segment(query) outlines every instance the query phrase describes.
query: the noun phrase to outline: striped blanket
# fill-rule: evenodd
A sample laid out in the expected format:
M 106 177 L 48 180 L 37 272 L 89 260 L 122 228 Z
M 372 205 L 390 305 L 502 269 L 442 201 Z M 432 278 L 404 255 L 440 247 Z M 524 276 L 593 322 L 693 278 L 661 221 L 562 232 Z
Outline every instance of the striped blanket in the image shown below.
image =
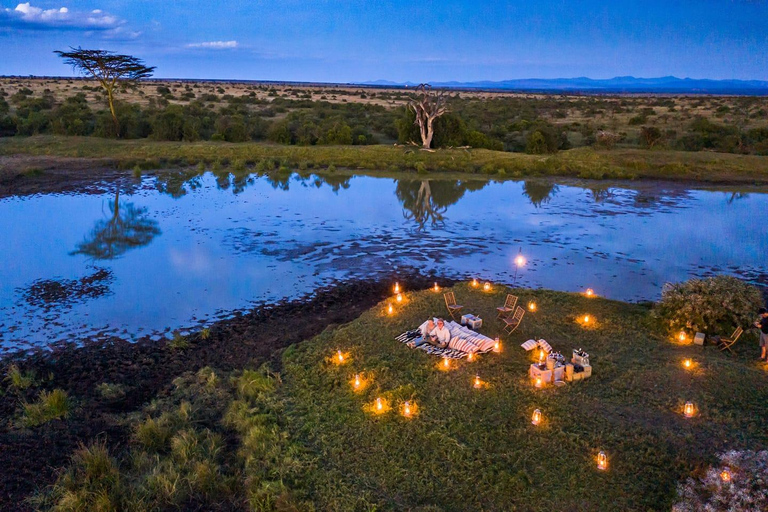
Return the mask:
M 421 343 L 415 346 L 429 354 L 452 359 L 458 359 L 466 357 L 470 353 L 486 353 L 493 350 L 495 341 L 466 327 L 452 321 L 445 323 L 451 334 L 451 340 L 446 348 L 441 348 L 422 341 L 421 331 L 420 328 L 407 331 L 394 338 L 398 341 L 408 344 L 412 342 Z

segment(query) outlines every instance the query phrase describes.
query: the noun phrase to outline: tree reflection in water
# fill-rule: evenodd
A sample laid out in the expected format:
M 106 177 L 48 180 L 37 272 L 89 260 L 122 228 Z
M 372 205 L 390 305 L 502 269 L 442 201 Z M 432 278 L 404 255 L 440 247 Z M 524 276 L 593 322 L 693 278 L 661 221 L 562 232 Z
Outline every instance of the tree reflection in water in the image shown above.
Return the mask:
M 523 183 L 523 194 L 528 197 L 532 205 L 537 208 L 541 207 L 543 204 L 548 203 L 557 191 L 559 187 L 555 184 L 547 181 L 537 180 L 530 180 Z
M 148 245 L 155 237 L 161 233 L 156 221 L 148 217 L 146 208 L 135 207 L 132 203 L 120 203 L 119 188 L 116 192 L 114 201 L 110 201 L 109 206 L 111 217 L 97 221 L 91 232 L 72 254 L 83 254 L 96 259 L 115 259 L 131 249 Z
M 448 207 L 458 202 L 467 191 L 473 191 L 483 189 L 488 182 L 479 181 L 424 180 L 420 181 L 408 180 L 397 180 L 396 195 L 402 204 L 405 218 L 416 222 L 419 229 L 424 229 L 428 222 L 433 228 L 442 225 L 445 221 L 444 215 Z

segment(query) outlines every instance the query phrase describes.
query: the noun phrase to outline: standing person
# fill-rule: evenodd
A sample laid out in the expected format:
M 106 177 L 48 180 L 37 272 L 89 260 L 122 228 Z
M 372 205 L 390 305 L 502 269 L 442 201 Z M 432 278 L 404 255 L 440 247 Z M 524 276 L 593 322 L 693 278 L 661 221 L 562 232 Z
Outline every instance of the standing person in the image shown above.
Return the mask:
M 766 353 L 768 345 L 768 310 L 765 308 L 760 308 L 759 311 L 760 316 L 754 325 L 759 328 L 760 334 L 760 339 L 759 344 L 761 348 L 761 353 L 760 360 L 768 361 L 767 355 Z

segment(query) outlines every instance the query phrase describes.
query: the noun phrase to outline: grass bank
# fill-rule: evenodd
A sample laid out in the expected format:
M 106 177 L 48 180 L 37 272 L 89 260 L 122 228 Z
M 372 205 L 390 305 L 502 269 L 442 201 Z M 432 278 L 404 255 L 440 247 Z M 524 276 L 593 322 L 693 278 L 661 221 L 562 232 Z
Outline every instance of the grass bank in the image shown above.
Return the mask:
M 125 418 L 135 433 L 128 449 L 109 453 L 99 445 L 79 453 L 52 493 L 41 504 L 65 503 L 93 508 L 97 498 L 104 509 L 187 508 L 278 510 L 669 510 L 676 498 L 676 484 L 715 461 L 716 454 L 727 449 L 753 449 L 768 444 L 764 420 L 768 415 L 768 367 L 754 362 L 755 349 L 750 338 L 741 341 L 733 357 L 712 348 L 677 344 L 651 320 L 648 307 L 552 291 L 515 290 L 523 304 L 535 301 L 538 307 L 511 336 L 502 336 L 502 352 L 485 355 L 473 362 L 455 362 L 451 371 L 440 371 L 437 359 L 399 344 L 393 337 L 433 314 L 444 314 L 443 295 L 430 291 L 407 293 L 392 317 L 386 313 L 387 299 L 349 323 L 287 348 L 279 370 L 219 372 L 209 368 L 176 380 L 169 396 L 153 403 L 140 417 Z M 594 371 L 589 380 L 536 390 L 525 374 L 534 356 L 518 346 L 530 337 L 543 337 L 564 353 L 581 346 L 590 353 Z M 487 320 L 480 332 L 495 337 L 501 328 L 492 318 L 509 289 L 500 286 L 486 293 L 461 284 L 454 287 L 459 302 Z M 379 396 L 393 408 L 383 414 L 372 414 L 371 406 Z M 600 449 L 608 454 L 608 471 L 598 471 L 594 460 Z M 692 400 L 699 410 L 694 418 L 683 417 L 683 402 Z M 368 386 L 356 393 L 350 383 L 359 372 Z M 543 423 L 536 428 L 529 419 L 536 407 L 544 413 Z M 597 322 L 585 329 L 576 320 L 588 312 Z M 407 400 L 417 413 L 406 419 L 398 411 Z M 331 362 L 338 349 L 348 356 L 344 365 Z M 472 386 L 476 374 L 487 384 L 480 390 Z M 691 370 L 682 367 L 684 357 L 694 360 Z
M 656 151 L 629 149 L 604 151 L 582 148 L 564 151 L 551 155 L 532 155 L 486 150 L 443 149 L 428 153 L 409 147 L 382 146 L 290 146 L 255 143 L 236 144 L 215 142 L 180 143 L 145 140 L 112 140 L 89 137 L 35 136 L 0 139 L 0 157 L 25 156 L 95 160 L 103 165 L 123 169 L 152 169 L 185 165 L 230 165 L 255 167 L 268 161 L 273 167 L 302 168 L 346 168 L 365 173 L 405 171 L 430 174 L 450 172 L 498 178 L 520 178 L 534 176 L 555 176 L 591 179 L 653 179 L 721 183 L 768 184 L 768 157 L 705 152 Z M 41 169 L 31 168 L 26 172 Z

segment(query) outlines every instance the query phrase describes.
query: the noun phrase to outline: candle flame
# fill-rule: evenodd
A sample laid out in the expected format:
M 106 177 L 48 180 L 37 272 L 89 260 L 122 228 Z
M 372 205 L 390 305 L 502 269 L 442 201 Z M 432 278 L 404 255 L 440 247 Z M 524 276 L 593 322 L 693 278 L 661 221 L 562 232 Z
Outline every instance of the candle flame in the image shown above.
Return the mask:
M 731 480 L 731 474 L 729 470 L 725 469 L 720 473 L 720 477 L 723 482 L 730 482 Z
M 602 451 L 600 451 L 597 458 L 597 466 L 599 470 L 606 470 L 607 468 L 608 463 L 606 454 Z
M 394 293 L 399 293 L 400 291 L 399 283 L 396 282 L 394 288 Z
M 590 288 L 589 288 L 585 291 L 585 295 L 588 297 L 593 297 L 594 295 L 594 290 Z
M 536 311 L 537 306 L 535 302 L 530 302 L 528 306 L 529 311 Z
M 474 380 L 474 388 L 478 389 L 481 388 L 482 384 L 482 383 L 479 376 L 476 376 Z
M 491 288 L 491 286 L 489 282 L 486 282 L 483 287 L 485 291 L 489 291 Z
M 532 424 L 538 426 L 540 423 L 542 418 L 542 414 L 540 410 L 536 409 L 533 414 L 532 417 Z
M 498 337 L 495 339 L 494 348 L 494 352 L 499 353 L 501 350 L 501 346 L 499 338 Z
M 393 314 L 394 310 L 392 304 L 389 304 L 388 307 L 388 314 Z
M 543 383 L 541 377 L 537 377 L 535 383 L 535 384 L 537 388 L 541 388 Z
M 684 407 L 684 413 L 685 417 L 690 418 L 694 416 L 695 412 L 695 408 L 693 403 L 691 402 L 686 402 L 685 406 Z
M 398 293 L 396 299 L 398 303 L 402 302 L 403 298 L 402 294 L 400 293 Z
M 377 398 L 376 403 L 376 409 L 379 410 L 379 411 L 383 409 L 383 405 L 382 400 L 381 398 Z

